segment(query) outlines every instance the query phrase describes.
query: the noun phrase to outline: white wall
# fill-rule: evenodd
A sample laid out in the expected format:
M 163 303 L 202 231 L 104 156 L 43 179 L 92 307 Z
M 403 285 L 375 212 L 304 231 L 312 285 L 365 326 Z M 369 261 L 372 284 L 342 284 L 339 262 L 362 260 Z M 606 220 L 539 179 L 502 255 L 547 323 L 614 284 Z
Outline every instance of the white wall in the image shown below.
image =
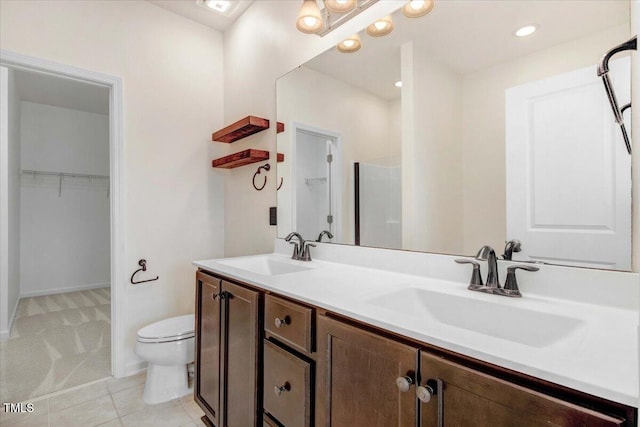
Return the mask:
M 76 290 L 110 285 L 110 225 L 108 187 L 108 179 L 64 178 L 60 195 L 58 177 L 23 175 L 21 193 L 21 239 L 20 292 L 22 297 L 26 296 Z M 22 102 L 21 127 L 21 161 L 23 170 L 29 170 L 102 175 L 109 175 L 109 116 L 28 102 Z
M 0 66 L 1 79 L 0 84 L 0 235 L 0 339 L 8 338 L 18 302 L 19 296 L 20 272 L 19 268 L 20 260 L 20 175 L 20 104 L 14 81 L 14 71 Z
M 261 116 L 276 122 L 275 99 L 276 95 L 275 84 L 276 79 L 329 48 L 333 47 L 341 40 L 363 28 L 374 19 L 385 15 L 402 6 L 403 2 L 395 1 L 378 2 L 350 21 L 324 37 L 300 33 L 295 27 L 295 21 L 301 3 L 293 1 L 257 1 L 225 32 L 224 41 L 225 91 L 224 108 L 225 122 L 230 123 L 249 114 Z M 268 207 L 276 205 L 276 183 L 274 167 L 269 173 L 269 183 L 265 190 L 257 193 L 249 183 L 256 168 L 245 167 L 218 173 L 226 176 L 225 185 L 225 251 L 228 256 L 268 252 L 272 250 L 277 228 L 268 226 Z M 276 131 L 274 125 L 268 130 L 232 144 L 216 144 L 215 151 L 218 157 L 248 148 L 268 149 L 274 159 L 276 148 Z
M 403 248 L 443 253 L 457 253 L 463 242 L 462 226 L 463 222 L 462 197 L 462 150 L 460 124 L 462 105 L 462 78 L 424 52 L 420 42 L 414 41 L 401 46 L 403 92 L 402 106 L 403 114 L 402 157 Z
M 510 178 L 505 175 L 505 89 L 595 64 L 606 50 L 630 38 L 628 25 L 622 25 L 587 37 L 562 44 L 472 73 L 464 76 L 463 91 L 464 98 L 462 119 L 463 131 L 464 212 L 475 212 L 474 216 L 464 219 L 464 254 L 474 254 L 482 245 L 489 244 L 495 248 L 502 248 L 506 239 L 506 180 Z
M 140 257 L 148 260 L 148 277 L 161 276 L 158 281 L 136 286 L 126 283 L 112 284 L 122 287 L 120 305 L 126 330 L 124 341 L 116 344 L 126 347 L 126 371 L 130 372 L 142 366 L 133 351 L 137 330 L 144 325 L 171 316 L 194 311 L 194 270 L 191 260 L 223 256 L 224 228 L 224 205 L 222 176 L 211 169 L 212 150 L 211 133 L 222 126 L 223 73 L 222 68 L 222 34 L 216 31 L 195 23 L 144 1 L 30 1 L 4 2 L 0 2 L 0 48 L 120 77 L 123 81 L 124 133 L 124 252 L 127 276 L 137 269 Z M 247 179 L 242 184 L 245 188 L 252 188 Z M 261 103 L 274 101 L 257 99 Z
M 396 159 L 400 157 L 400 142 L 397 125 L 399 114 L 399 101 L 388 101 L 322 73 L 302 66 L 278 80 L 277 108 L 279 120 L 285 123 L 285 131 L 277 135 L 279 152 L 285 154 L 285 161 L 278 164 L 278 176 L 284 178 L 284 185 L 278 192 L 278 203 L 279 215 L 278 236 L 283 237 L 291 231 L 300 231 L 290 229 L 286 211 L 291 194 L 291 187 L 288 182 L 291 166 L 289 146 L 292 140 L 292 123 L 296 122 L 339 134 L 342 142 L 341 166 L 342 184 L 341 188 L 342 204 L 342 232 L 340 242 L 354 244 L 354 195 L 353 162 L 379 163 L 384 159 Z M 303 234 L 304 238 L 314 238 L 318 236 L 307 236 Z

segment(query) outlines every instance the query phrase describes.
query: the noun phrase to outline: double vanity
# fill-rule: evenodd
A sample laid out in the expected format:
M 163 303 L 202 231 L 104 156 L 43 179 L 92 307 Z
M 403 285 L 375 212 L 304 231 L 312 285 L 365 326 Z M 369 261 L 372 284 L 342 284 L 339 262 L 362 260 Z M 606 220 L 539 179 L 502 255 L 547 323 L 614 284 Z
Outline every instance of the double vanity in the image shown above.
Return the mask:
M 638 274 L 543 265 L 535 274 L 526 273 L 518 277 L 522 299 L 469 291 L 470 268 L 455 263 L 456 256 L 323 244 L 312 249 L 313 261 L 291 260 L 291 246 L 279 238 L 272 254 L 193 262 L 198 268 L 196 283 L 196 400 L 206 414 L 207 423 L 217 426 L 400 426 L 491 425 L 510 426 L 541 425 L 636 426 L 638 393 Z M 510 262 L 500 261 L 498 274 L 503 279 Z M 481 262 L 484 276 L 487 262 Z

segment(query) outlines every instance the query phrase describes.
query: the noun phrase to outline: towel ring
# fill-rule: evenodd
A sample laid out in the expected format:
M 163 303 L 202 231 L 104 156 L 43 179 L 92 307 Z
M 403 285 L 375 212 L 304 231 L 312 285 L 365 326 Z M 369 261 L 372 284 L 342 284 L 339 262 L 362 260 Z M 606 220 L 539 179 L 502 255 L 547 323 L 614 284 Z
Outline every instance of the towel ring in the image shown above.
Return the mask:
M 134 276 L 139 272 L 145 272 L 147 269 L 146 264 L 146 260 L 144 259 L 140 259 L 138 263 L 138 265 L 142 268 L 140 268 L 133 273 L 130 279 L 130 283 L 134 285 L 147 282 L 155 281 L 159 279 L 159 275 L 154 278 L 145 280 L 136 281 L 134 280 Z
M 261 187 L 257 186 L 255 181 L 256 177 L 260 174 L 263 169 L 267 171 L 271 170 L 270 169 L 270 164 L 268 163 L 264 165 L 259 167 L 258 167 L 257 171 L 254 173 L 252 181 L 253 186 L 257 191 L 261 191 L 266 186 L 267 182 L 267 177 L 265 174 L 264 178 L 264 181 Z

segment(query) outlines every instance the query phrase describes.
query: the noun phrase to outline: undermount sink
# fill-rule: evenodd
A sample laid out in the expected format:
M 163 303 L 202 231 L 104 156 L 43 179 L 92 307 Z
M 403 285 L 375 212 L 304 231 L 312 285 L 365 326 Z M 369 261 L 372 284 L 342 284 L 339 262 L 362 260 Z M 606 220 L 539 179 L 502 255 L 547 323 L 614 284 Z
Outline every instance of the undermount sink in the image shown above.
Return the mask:
M 308 270 L 311 268 L 292 262 L 280 261 L 268 256 L 257 256 L 255 257 L 243 257 L 218 260 L 216 261 L 220 263 L 231 267 L 248 271 L 253 273 L 270 276 L 286 274 Z
M 585 322 L 580 319 L 525 308 L 521 306 L 510 305 L 511 300 L 499 301 L 491 301 L 419 288 L 406 288 L 365 300 L 370 304 L 413 317 L 422 322 L 436 322 L 490 336 L 535 347 L 546 347 L 566 338 L 583 329 Z

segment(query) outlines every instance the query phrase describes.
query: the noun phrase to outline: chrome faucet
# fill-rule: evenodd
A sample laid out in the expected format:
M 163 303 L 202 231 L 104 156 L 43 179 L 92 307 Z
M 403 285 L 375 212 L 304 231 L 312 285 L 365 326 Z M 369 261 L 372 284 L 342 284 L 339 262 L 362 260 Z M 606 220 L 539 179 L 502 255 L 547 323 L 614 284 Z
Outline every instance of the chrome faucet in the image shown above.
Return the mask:
M 478 252 L 475 259 L 482 260 L 487 260 L 488 264 L 488 269 L 486 283 L 485 287 L 492 288 L 500 288 L 499 277 L 498 279 L 497 257 L 495 252 L 493 248 L 485 244 Z
M 323 230 L 319 235 L 317 239 L 316 238 L 316 242 L 322 242 L 322 238 L 325 234 L 329 239 L 332 239 L 334 237 L 332 233 L 331 232 L 327 230 Z
M 291 259 L 303 261 L 311 261 L 310 251 L 309 247 L 315 247 L 316 245 L 312 243 L 305 241 L 299 233 L 295 232 L 291 232 L 285 237 L 285 241 L 289 242 L 289 243 L 294 245 L 293 255 L 292 253 Z M 299 241 L 297 242 L 291 241 L 295 237 Z
M 487 281 L 484 285 L 482 279 L 480 272 L 480 265 L 475 261 L 467 259 L 456 259 L 455 262 L 462 264 L 473 264 L 473 270 L 472 277 L 468 289 L 481 292 L 511 297 L 521 297 L 522 295 L 519 290 L 515 274 L 515 269 L 520 269 L 528 271 L 539 271 L 538 267 L 523 265 L 513 265 L 507 268 L 508 273 L 505 286 L 501 287 L 498 277 L 497 258 L 494 250 L 490 246 L 484 245 L 478 252 L 476 256 L 477 260 L 487 260 L 488 264 Z

